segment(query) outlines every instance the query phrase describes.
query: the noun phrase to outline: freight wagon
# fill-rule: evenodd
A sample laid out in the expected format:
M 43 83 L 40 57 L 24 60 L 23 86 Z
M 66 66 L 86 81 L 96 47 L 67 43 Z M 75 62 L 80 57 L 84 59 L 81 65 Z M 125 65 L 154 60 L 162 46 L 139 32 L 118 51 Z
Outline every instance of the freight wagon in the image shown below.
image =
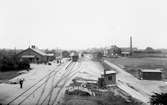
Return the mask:
M 77 62 L 79 58 L 79 55 L 78 54 L 73 52 L 72 54 L 71 52 L 71 58 L 73 62 Z

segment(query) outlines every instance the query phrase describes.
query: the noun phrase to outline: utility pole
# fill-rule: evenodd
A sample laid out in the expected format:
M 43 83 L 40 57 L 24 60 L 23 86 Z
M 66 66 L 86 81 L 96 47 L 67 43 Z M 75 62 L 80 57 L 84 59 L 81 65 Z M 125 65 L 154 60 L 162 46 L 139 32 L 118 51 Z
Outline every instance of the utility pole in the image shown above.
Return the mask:
M 14 47 L 15 54 L 15 56 L 17 52 L 16 51 L 16 47 Z
M 133 53 L 133 49 L 132 42 L 133 44 L 132 40 L 132 36 L 130 36 L 130 53 L 131 57 Z

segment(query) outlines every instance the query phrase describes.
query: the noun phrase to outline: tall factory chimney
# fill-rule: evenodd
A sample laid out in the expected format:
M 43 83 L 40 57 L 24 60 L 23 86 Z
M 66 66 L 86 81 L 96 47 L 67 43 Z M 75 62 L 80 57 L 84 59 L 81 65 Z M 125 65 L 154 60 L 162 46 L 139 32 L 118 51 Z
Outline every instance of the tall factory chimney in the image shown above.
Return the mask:
M 133 52 L 132 43 L 132 36 L 130 36 L 130 54 L 131 56 Z

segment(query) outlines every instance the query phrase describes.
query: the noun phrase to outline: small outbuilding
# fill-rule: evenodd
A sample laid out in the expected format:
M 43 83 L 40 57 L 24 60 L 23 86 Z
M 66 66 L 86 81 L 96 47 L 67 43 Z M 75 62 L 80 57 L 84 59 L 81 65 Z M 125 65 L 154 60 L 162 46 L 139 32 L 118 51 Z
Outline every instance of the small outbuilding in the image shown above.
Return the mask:
M 116 72 L 112 70 L 108 71 L 105 71 L 104 78 L 106 86 L 107 85 L 112 85 L 116 84 Z
M 139 79 L 143 80 L 141 79 L 146 80 L 161 80 L 162 79 L 162 75 L 161 77 L 162 73 L 161 69 L 139 69 L 138 73 L 139 71 Z
M 111 86 L 115 86 L 116 84 L 116 72 L 113 70 L 108 70 L 107 72 L 105 69 L 103 73 L 102 71 L 102 74 L 100 78 L 98 78 L 98 86 L 101 88 L 105 88 L 109 86 L 110 87 Z

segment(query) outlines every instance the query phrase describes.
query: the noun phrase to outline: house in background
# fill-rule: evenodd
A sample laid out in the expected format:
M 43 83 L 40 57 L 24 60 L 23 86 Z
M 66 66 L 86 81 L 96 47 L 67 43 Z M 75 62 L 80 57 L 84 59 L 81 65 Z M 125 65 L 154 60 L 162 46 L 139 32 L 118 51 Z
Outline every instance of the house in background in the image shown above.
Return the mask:
M 108 48 L 107 49 L 106 53 L 108 54 L 105 54 L 109 57 L 118 57 L 119 54 L 120 56 L 121 50 L 118 46 L 114 45 L 113 45 Z
M 42 51 L 35 46 L 33 44 L 31 47 L 27 48 L 28 49 L 21 51 L 23 52 L 18 53 L 17 56 L 20 60 L 26 60 L 32 63 L 45 63 L 54 59 L 54 54 L 48 54 Z
M 130 56 L 131 52 L 130 54 L 130 51 L 122 51 L 121 54 L 123 57 L 127 57 Z
M 134 51 L 138 51 L 138 49 L 136 47 L 132 48 L 125 47 L 121 47 L 121 55 L 125 57 L 132 56 Z

